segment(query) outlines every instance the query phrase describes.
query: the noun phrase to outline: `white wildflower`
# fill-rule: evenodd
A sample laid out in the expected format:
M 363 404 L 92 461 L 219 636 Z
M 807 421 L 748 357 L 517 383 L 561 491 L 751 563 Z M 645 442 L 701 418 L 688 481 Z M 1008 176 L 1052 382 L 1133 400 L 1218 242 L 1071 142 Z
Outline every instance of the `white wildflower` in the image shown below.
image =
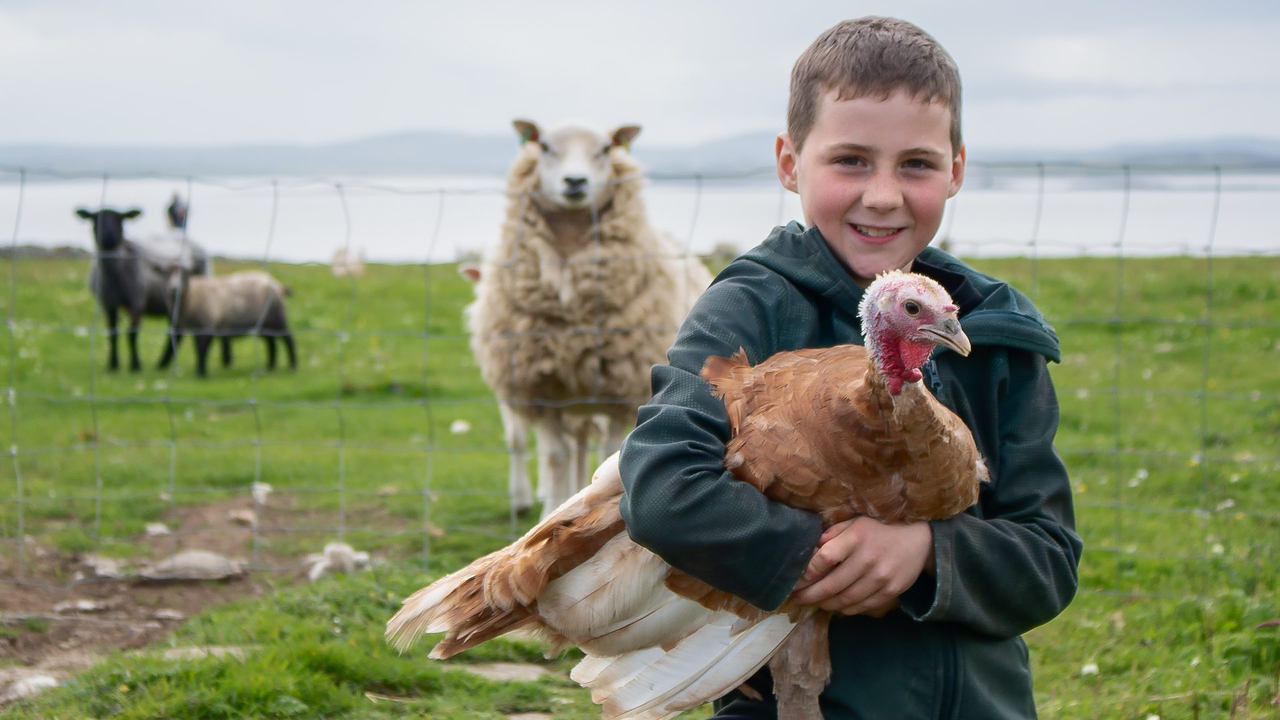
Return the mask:
M 450 432 L 455 435 L 468 433 L 471 429 L 471 426 L 469 422 L 463 419 L 457 419 L 452 422 L 450 426 Z
M 1236 506 L 1236 504 L 1233 499 L 1227 498 L 1221 502 L 1215 507 L 1216 511 L 1221 512 Z
M 1081 676 L 1084 677 L 1098 675 L 1100 672 L 1098 665 L 1095 663 L 1090 662 L 1083 665 L 1080 671 Z

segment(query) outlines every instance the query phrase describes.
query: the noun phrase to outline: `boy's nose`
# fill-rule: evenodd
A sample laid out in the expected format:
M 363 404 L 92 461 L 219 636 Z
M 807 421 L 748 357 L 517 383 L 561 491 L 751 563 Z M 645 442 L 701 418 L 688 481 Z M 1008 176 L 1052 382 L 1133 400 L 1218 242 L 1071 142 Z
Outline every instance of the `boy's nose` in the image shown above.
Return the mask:
M 875 172 L 869 180 L 863 191 L 862 204 L 869 208 L 881 210 L 892 210 L 902 205 L 902 193 L 897 179 L 887 172 Z

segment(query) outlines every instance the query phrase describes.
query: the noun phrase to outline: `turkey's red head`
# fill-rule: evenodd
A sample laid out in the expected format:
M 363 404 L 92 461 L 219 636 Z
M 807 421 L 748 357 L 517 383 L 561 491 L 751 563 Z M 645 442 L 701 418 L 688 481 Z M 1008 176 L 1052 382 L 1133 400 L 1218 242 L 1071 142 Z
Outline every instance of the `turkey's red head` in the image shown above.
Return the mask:
M 957 315 L 958 309 L 946 291 L 936 281 L 924 276 L 895 270 L 880 275 L 867 288 L 859 307 L 866 344 L 891 393 L 897 394 L 904 383 L 919 381 L 922 375 L 919 369 L 928 358 L 934 346 L 943 346 L 967 357 L 971 349 L 970 341 L 961 328 Z

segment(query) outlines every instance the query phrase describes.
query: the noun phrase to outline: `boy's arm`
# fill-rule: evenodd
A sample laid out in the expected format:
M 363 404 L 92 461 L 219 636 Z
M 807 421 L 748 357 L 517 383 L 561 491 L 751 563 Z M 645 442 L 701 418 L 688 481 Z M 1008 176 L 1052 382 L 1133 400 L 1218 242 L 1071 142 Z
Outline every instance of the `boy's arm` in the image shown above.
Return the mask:
M 670 363 L 653 368 L 653 398 L 639 410 L 637 426 L 623 445 L 621 467 L 625 492 L 620 507 L 631 537 L 679 569 L 765 609 L 777 608 L 787 597 L 812 554 L 821 530 L 818 516 L 771 501 L 752 486 L 734 479 L 723 467 L 725 444 L 731 435 L 723 402 L 711 395 L 710 386 L 698 375 L 708 355 L 728 356 L 742 346 L 754 363 L 775 352 L 771 326 L 785 302 L 785 292 L 766 271 L 748 266 L 722 276 L 696 304 L 668 355 Z
M 1052 446 L 1058 423 L 1058 404 L 1044 357 L 1025 351 L 993 352 L 993 362 L 1004 366 L 997 381 L 977 382 L 990 388 L 989 408 L 996 410 L 990 437 L 997 446 L 992 483 L 982 488 L 976 514 L 969 512 L 947 520 L 932 522 L 936 576 L 925 575 L 899 599 L 904 610 L 919 620 L 960 622 L 984 633 L 1005 637 L 1020 634 L 1057 616 L 1071 600 L 1077 588 L 1077 569 L 1083 543 L 1074 532 L 1074 517 L 1067 471 Z

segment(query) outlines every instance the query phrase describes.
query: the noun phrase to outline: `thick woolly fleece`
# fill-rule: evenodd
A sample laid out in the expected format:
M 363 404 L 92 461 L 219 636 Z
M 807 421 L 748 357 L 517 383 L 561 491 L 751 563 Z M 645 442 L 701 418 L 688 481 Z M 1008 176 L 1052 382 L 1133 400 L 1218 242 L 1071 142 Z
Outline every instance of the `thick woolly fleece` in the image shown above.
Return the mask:
M 1068 475 L 1053 446 L 1059 410 L 1046 363 L 1060 358 L 1057 338 L 1028 299 L 1007 285 L 975 271 L 944 252 L 929 247 L 917 259 L 912 269 L 937 279 L 960 305 L 960 320 L 974 347 L 968 359 L 946 350 L 937 350 L 924 369 L 927 386 L 970 427 L 992 473 L 993 483 L 982 487 L 978 503 L 957 517 L 932 523 L 937 576 L 924 575 L 900 600 L 901 608 L 880 619 L 861 616 L 836 618 L 831 625 L 832 679 L 821 699 L 827 718 L 1035 718 L 1028 654 L 1020 634 L 1057 616 L 1075 594 L 1081 543 L 1076 535 Z M 790 593 L 814 549 L 820 530 L 817 516 L 775 503 L 723 470 L 729 428 L 724 408 L 697 374 L 708 355 L 729 355 L 741 345 L 753 363 L 782 350 L 863 341 L 856 311 L 862 292 L 816 231 L 792 223 L 729 265 L 701 298 L 682 327 L 666 364 L 653 368 L 653 399 L 640 409 L 637 427 L 624 444 L 621 465 L 626 492 L 620 507 L 632 537 L 683 571 L 767 609 L 778 606 Z M 764 672 L 750 683 L 767 698 L 759 703 L 734 692 L 720 703 L 725 711 L 748 717 L 772 717 L 771 684 Z
M 585 397 L 628 406 L 628 416 L 649 394 L 650 366 L 661 361 L 685 314 L 711 278 L 697 258 L 685 258 L 672 238 L 655 230 L 649 223 L 640 191 L 643 181 L 640 167 L 620 146 L 611 149 L 612 184 L 602 192 L 601 207 L 592 218 L 587 211 L 548 213 L 535 200 L 540 149 L 537 143 L 526 143 L 515 161 L 508 182 L 509 203 L 499 244 L 486 255 L 477 289 L 477 300 L 467 309 L 471 343 L 486 381 L 500 399 L 531 420 L 548 403 L 557 407 Z

